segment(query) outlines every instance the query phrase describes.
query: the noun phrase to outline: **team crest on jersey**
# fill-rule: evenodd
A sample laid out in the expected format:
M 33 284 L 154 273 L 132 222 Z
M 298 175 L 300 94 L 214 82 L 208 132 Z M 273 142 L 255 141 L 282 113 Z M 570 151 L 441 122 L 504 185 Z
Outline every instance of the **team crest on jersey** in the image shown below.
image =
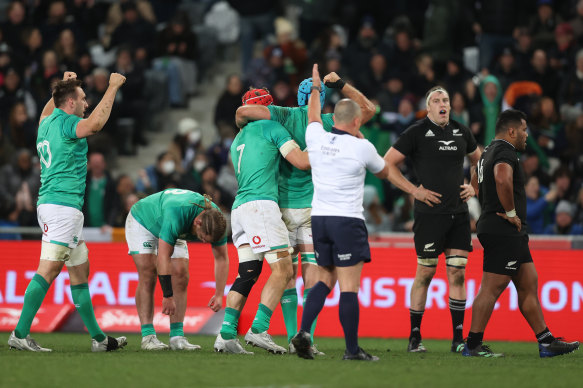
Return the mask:
M 435 135 L 430 129 L 426 132 L 425 137 L 434 137 Z
M 459 129 L 453 129 L 453 136 L 462 136 L 463 134 L 459 132 Z

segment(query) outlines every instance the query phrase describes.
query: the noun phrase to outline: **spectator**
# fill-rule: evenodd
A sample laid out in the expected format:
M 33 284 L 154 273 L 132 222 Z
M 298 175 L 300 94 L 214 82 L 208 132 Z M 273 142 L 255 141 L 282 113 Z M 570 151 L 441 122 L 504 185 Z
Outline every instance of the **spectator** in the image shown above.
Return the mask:
M 105 158 L 103 154 L 98 152 L 89 153 L 87 167 L 88 167 L 83 212 L 84 216 L 85 226 L 94 227 L 101 227 L 107 224 L 108 217 L 114 204 L 115 188 L 114 182 L 109 171 L 107 169 Z
M 575 7 L 576 13 L 575 17 L 569 21 L 573 30 L 575 39 L 578 41 L 583 37 L 583 0 L 578 0 Z
M 179 161 L 177 165 L 177 170 L 181 173 L 188 170 L 191 167 L 196 155 L 202 151 L 201 142 L 202 135 L 198 121 L 188 117 L 186 117 L 179 121 L 176 135 L 170 145 L 168 150 L 173 156 L 175 160 Z
M 392 230 L 392 220 L 381 204 L 379 198 L 376 188 L 374 186 L 366 185 L 364 186 L 363 207 L 364 211 L 363 214 L 365 218 L 365 222 L 369 235 L 374 235 L 382 232 L 386 232 Z
M 555 30 L 555 42 L 553 46 L 550 50 L 550 64 L 553 69 L 564 74 L 569 72 L 573 69 L 574 59 L 578 49 L 573 35 L 573 31 L 571 25 L 565 22 L 558 25 Z
M 524 27 L 517 27 L 516 32 L 515 60 L 517 68 L 522 72 L 527 70 L 529 66 L 531 59 L 533 51 L 532 42 L 532 37 L 528 28 Z
M 446 72 L 442 79 L 442 81 L 447 90 L 450 90 L 453 95 L 456 91 L 463 92 L 465 87 L 465 83 L 471 78 L 471 74 L 464 68 L 463 63 L 463 59 L 459 56 L 453 56 L 447 60 L 446 65 Z
M 538 7 L 536 16 L 533 16 L 530 22 L 530 30 L 533 36 L 533 47 L 545 50 L 549 49 L 552 45 L 554 40 L 554 35 L 553 33 L 558 24 L 562 22 L 561 17 L 554 13 L 552 0 L 538 0 Z
M 1 168 L 8 163 L 12 162 L 15 152 L 15 148 L 11 141 L 9 136 L 7 136 L 3 129 L 0 123 L 0 168 Z
M 282 80 L 276 82 L 272 89 L 273 104 L 275 105 L 289 107 L 294 107 L 296 104 L 296 97 L 288 83 Z
M 127 205 L 135 199 L 137 201 L 135 186 L 131 178 L 127 174 L 122 174 L 117 178 L 115 186 L 115 196 L 114 196 L 112 208 L 108 216 L 107 224 L 113 227 L 124 227 L 127 215 L 131 206 L 128 209 Z M 135 198 L 131 198 L 131 196 L 135 196 Z
M 527 204 L 527 218 L 528 232 L 530 235 L 535 234 L 544 234 L 545 215 L 548 213 L 550 206 L 554 201 L 556 197 L 556 190 L 549 190 L 540 186 L 538 178 L 533 175 L 528 178 L 526 182 L 525 189 Z
M 405 193 L 400 197 L 398 198 L 395 204 L 394 213 L 395 217 L 394 218 L 393 231 L 400 232 L 413 232 L 414 216 L 414 204 L 415 198 L 412 194 Z
M 215 108 L 214 119 L 215 126 L 219 126 L 222 122 L 230 125 L 236 130 L 235 117 L 235 113 L 238 107 L 241 106 L 241 100 L 243 93 L 243 84 L 239 75 L 235 74 L 232 74 L 227 77 L 226 87 L 220 97 Z
M 26 29 L 23 34 L 22 45 L 20 45 L 20 58 L 19 63 L 24 69 L 24 79 L 27 86 L 30 87 L 31 77 L 42 65 L 42 36 L 39 29 L 35 27 Z
M 60 33 L 58 38 L 54 46 L 55 52 L 57 53 L 58 61 L 64 66 L 66 70 L 73 71 L 76 67 L 78 59 L 79 49 L 75 37 L 73 33 L 70 29 L 63 29 Z
M 4 118 L 8 118 L 13 106 L 18 102 L 22 102 L 25 106 L 28 117 L 37 117 L 37 106 L 35 101 L 31 94 L 21 85 L 21 78 L 15 68 L 9 68 L 6 72 L 4 84 L 0 89 L 0 117 Z
M 470 116 L 468 111 L 466 108 L 466 102 L 464 97 L 462 93 L 458 91 L 453 93 L 451 101 L 451 119 L 465 126 L 470 127 Z
M 226 164 L 229 158 L 230 151 L 230 147 L 236 135 L 235 130 L 229 125 L 218 125 L 219 140 L 210 146 L 207 150 L 207 155 L 210 164 L 216 171 L 220 171 L 221 167 Z
M 176 172 L 176 168 L 177 162 L 170 152 L 164 152 L 158 155 L 156 165 L 151 165 L 139 171 L 139 177 L 136 186 L 138 193 L 151 194 L 158 192 L 171 187 L 176 187 L 180 177 Z
M 583 114 L 583 108 L 581 105 L 581 101 L 583 101 L 583 48 L 577 52 L 575 64 L 575 70 L 567 74 L 562 83 L 559 95 L 559 103 L 561 115 L 565 121 L 570 122 L 574 121 L 579 116 Z
M 480 92 L 482 99 L 483 109 L 482 107 L 483 119 L 483 130 L 477 139 L 479 143 L 485 146 L 489 145 L 494 136 L 496 120 L 500 111 L 503 92 L 497 77 L 490 75 L 483 79 L 480 85 Z
M 20 226 L 18 220 L 19 210 L 15 201 L 11 198 L 0 198 L 0 227 L 16 227 Z M 0 240 L 15 240 L 17 241 L 22 240 L 22 236 L 18 233 L 0 233 Z
M 544 154 L 544 159 L 553 158 L 557 158 L 561 156 L 567 145 L 566 140 L 564 126 L 555 109 L 554 101 L 549 97 L 543 97 L 537 104 L 534 110 L 530 130 L 530 134 Z M 548 167 L 550 163 L 541 161 L 541 164 Z
M 435 84 L 435 73 L 433 69 L 433 60 L 430 55 L 424 54 L 420 54 L 417 58 L 415 62 L 416 66 L 416 72 L 412 74 L 411 80 L 410 89 L 417 98 L 420 98 L 424 96 L 427 90 L 431 89 Z
M 76 40 L 84 44 L 84 39 L 73 18 L 67 15 L 67 11 L 66 2 L 63 0 L 57 0 L 50 3 L 49 5 L 47 18 L 41 27 L 41 31 L 43 38 L 43 44 L 45 48 L 53 47 L 63 30 L 67 29 L 71 30 Z
M 386 58 L 381 53 L 376 53 L 371 56 L 368 66 L 360 72 L 360 76 L 356 79 L 357 87 L 363 94 L 372 98 L 382 91 L 382 85 L 388 81 L 389 75 Z
M 217 185 L 217 172 L 212 166 L 208 166 L 201 171 L 201 183 L 202 193 L 210 195 L 214 202 L 221 210 L 230 211 L 234 201 L 234 198 L 224 189 Z
M 575 204 L 576 205 L 576 209 L 574 218 L 574 222 L 578 224 L 583 225 L 583 185 L 582 185 L 578 192 Z
M 573 204 L 565 200 L 561 200 L 556 207 L 555 216 L 555 223 L 545 226 L 544 234 L 551 235 L 578 235 L 583 234 L 583 226 L 579 224 L 574 223 L 575 208 Z
M 32 75 L 31 84 L 31 88 L 37 103 L 42 104 L 50 99 L 51 95 L 51 89 L 53 84 L 61 79 L 63 74 L 63 70 L 59 66 L 57 55 L 54 50 L 46 50 L 42 56 L 42 63 Z
M 553 100 L 557 98 L 557 94 L 560 85 L 560 81 L 557 73 L 551 70 L 548 65 L 547 53 L 543 49 L 538 49 L 533 52 L 529 67 L 526 71 L 526 78 L 539 84 L 543 90 L 543 94 L 552 98 Z
M 0 25 L 0 29 L 2 33 L 3 38 L 10 47 L 15 50 L 21 46 L 21 38 L 25 30 L 28 28 L 29 24 L 26 19 L 26 10 L 22 1 L 13 1 L 7 6 L 6 13 L 7 20 Z
M 124 44 L 135 49 L 135 57 L 138 62 L 145 62 L 151 55 L 154 49 L 155 36 L 156 36 L 154 24 L 150 21 L 143 18 L 139 12 L 135 2 L 131 0 L 121 2 L 122 19 L 121 23 L 115 28 L 112 35 L 109 47 L 114 48 Z
M 512 82 L 519 80 L 519 79 L 525 75 L 519 73 L 515 65 L 515 61 L 513 52 L 511 48 L 509 47 L 503 49 L 494 67 L 493 71 L 493 75 L 497 77 L 501 88 L 502 92 L 504 92 Z
M 18 101 L 12 107 L 10 111 L 7 131 L 10 135 L 11 141 L 14 146 L 18 148 L 25 148 L 32 152 L 36 152 L 36 140 L 37 124 L 32 119 L 28 117 L 24 102 Z

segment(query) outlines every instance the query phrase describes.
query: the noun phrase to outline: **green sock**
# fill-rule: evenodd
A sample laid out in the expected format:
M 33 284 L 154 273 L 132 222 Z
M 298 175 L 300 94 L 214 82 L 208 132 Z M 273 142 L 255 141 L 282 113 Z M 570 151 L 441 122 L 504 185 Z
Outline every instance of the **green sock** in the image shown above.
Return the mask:
M 238 321 L 240 314 L 238 310 L 231 308 L 227 307 L 225 310 L 224 320 L 220 332 L 222 338 L 228 340 L 236 338 L 237 334 L 237 329 Z
M 297 292 L 295 288 L 285 290 L 282 297 L 280 301 L 285 325 L 287 333 L 288 344 L 297 332 L 297 309 L 298 301 Z
M 314 334 L 315 330 L 317 321 L 317 317 L 315 318 L 313 322 L 311 328 L 311 339 L 313 345 L 313 343 Z M 304 289 L 303 300 L 303 304 L 305 307 L 306 300 L 310 290 L 312 289 L 310 288 L 306 288 L 307 289 Z
M 71 290 L 73 301 L 77 310 L 80 315 L 92 338 L 99 342 L 105 340 L 106 336 L 100 328 L 96 320 L 87 283 L 76 285 L 71 285 Z
M 15 336 L 21 339 L 25 338 L 30 333 L 30 329 L 34 318 L 43 301 L 46 294 L 50 286 L 50 285 L 40 274 L 35 274 L 27 287 L 24 297 L 24 302 L 20 318 L 15 329 Z
M 153 324 L 143 324 L 145 325 L 141 325 L 141 333 L 142 337 L 144 337 L 150 335 L 156 335 L 156 333 Z
M 178 322 L 176 323 L 171 323 L 170 326 L 170 337 L 179 336 L 184 336 L 183 325 L 183 323 L 182 322 Z
M 255 317 L 253 321 L 251 329 L 253 333 L 257 334 L 264 332 L 268 330 L 270 324 L 270 320 L 273 312 L 266 306 L 260 303 Z

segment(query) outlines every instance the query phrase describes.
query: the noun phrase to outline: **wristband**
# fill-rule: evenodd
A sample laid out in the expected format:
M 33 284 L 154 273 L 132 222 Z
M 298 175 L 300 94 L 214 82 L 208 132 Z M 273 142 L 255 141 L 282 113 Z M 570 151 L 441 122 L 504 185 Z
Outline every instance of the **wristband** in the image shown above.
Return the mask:
M 318 86 L 312 85 L 310 89 L 310 91 L 317 90 L 320 92 L 322 91 L 322 90 L 321 86 Z
M 337 89 L 342 90 L 345 85 L 345 81 L 344 81 L 341 79 L 336 80 L 338 81 L 330 82 L 331 81 L 325 82 L 325 86 L 326 86 L 333 89 Z
M 165 298 L 169 298 L 173 296 L 173 292 L 171 279 L 171 275 L 158 275 L 159 280 L 163 293 L 163 297 Z
M 516 217 L 516 211 L 517 210 L 513 209 L 509 211 L 506 211 L 506 214 L 508 218 L 512 218 Z

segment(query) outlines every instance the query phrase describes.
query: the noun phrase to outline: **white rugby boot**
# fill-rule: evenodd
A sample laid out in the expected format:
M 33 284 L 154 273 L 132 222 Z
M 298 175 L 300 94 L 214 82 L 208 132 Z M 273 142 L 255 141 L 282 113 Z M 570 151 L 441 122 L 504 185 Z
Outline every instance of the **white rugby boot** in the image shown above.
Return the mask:
M 287 353 L 285 348 L 276 344 L 272 339 L 270 335 L 266 332 L 258 333 L 253 333 L 250 328 L 245 337 L 246 343 L 255 346 L 262 348 L 272 353 L 277 354 L 283 354 Z
M 155 334 L 151 335 L 149 335 L 142 337 L 141 344 L 141 349 L 144 350 L 164 350 L 169 348 L 169 346 L 159 340 Z
M 107 336 L 105 340 L 99 342 L 92 338 L 92 352 L 106 352 L 118 350 L 124 347 L 127 343 L 127 339 L 124 335 L 116 338 L 109 336 Z
M 37 342 L 28 335 L 25 339 L 20 339 L 16 337 L 14 331 L 10 335 L 8 342 L 10 349 L 22 350 L 36 352 L 52 352 L 52 349 L 44 348 L 40 346 Z
M 171 336 L 169 343 L 171 351 L 172 350 L 183 350 L 192 351 L 197 350 L 202 348 L 198 345 L 189 343 L 186 337 L 182 336 L 173 336 L 172 338 Z
M 312 344 L 311 348 L 314 355 L 321 356 L 325 356 L 325 353 L 320 351 L 317 349 L 315 344 Z
M 237 338 L 227 340 L 223 339 L 220 333 L 219 333 L 215 341 L 214 345 L 214 349 L 216 352 L 220 352 L 236 354 L 249 354 L 253 355 L 255 353 L 245 350 Z

